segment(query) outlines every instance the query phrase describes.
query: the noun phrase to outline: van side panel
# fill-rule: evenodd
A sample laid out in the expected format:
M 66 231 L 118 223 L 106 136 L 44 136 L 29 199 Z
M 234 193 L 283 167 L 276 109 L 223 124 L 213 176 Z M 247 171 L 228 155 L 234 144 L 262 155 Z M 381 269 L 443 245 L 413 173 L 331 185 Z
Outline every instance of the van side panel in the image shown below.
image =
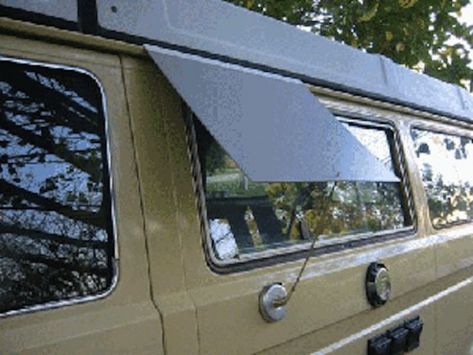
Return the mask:
M 140 204 L 140 197 L 133 153 L 133 148 L 122 78 L 120 61 L 117 56 L 34 40 L 25 40 L 18 37 L 0 35 L 0 55 L 28 60 L 81 68 L 93 73 L 102 85 L 106 97 L 109 132 L 113 187 L 113 201 L 115 205 L 119 261 L 118 262 L 119 277 L 117 286 L 108 297 L 90 302 L 3 318 L 0 318 L 0 352 L 6 353 L 48 354 L 53 353 L 81 354 L 92 353 L 163 353 L 162 329 L 159 315 L 150 298 L 150 289 L 143 223 Z
M 468 223 L 434 230 L 430 220 L 428 203 L 418 168 L 410 131 L 411 127 L 419 125 L 442 131 L 454 131 L 472 137 L 471 128 L 466 124 L 406 108 L 318 88 L 323 103 L 335 113 L 353 118 L 392 124 L 399 134 L 411 190 L 415 216 L 414 228 L 404 235 L 380 242 L 315 256 L 310 261 L 281 322 L 267 324 L 258 311 L 258 296 L 263 287 L 274 282 L 282 282 L 288 290 L 295 280 L 303 262 L 303 258 L 279 261 L 239 271 L 217 272 L 206 255 L 195 191 L 181 99 L 166 79 L 137 46 L 0 18 L 0 28 L 13 35 L 0 34 L 0 56 L 80 68 L 92 73 L 102 85 L 106 98 L 118 253 L 118 284 L 107 297 L 87 302 L 0 318 L 0 353 L 42 354 L 59 353 L 75 354 L 114 353 L 192 354 L 263 353 L 276 354 L 309 353 L 366 354 L 368 340 L 418 315 L 424 323 L 420 346 L 414 354 L 467 354 L 473 352 L 473 227 Z M 392 296 L 384 306 L 374 309 L 368 304 L 365 291 L 365 277 L 368 264 L 379 260 L 386 264 L 392 281 Z
M 175 149 L 185 149 L 185 142 L 176 140 L 168 126 L 170 122 L 181 120 L 181 100 L 164 78 L 151 62 L 129 57 L 123 57 L 124 77 L 132 124 L 143 204 L 147 242 L 150 258 L 150 271 L 153 299 L 162 314 L 166 352 L 170 354 L 196 354 L 199 349 L 195 306 L 186 289 L 186 276 L 184 272 L 184 265 L 186 256 L 183 252 L 183 239 L 179 232 L 179 226 L 195 215 L 195 210 L 185 211 L 179 206 L 175 192 L 176 186 L 176 170 L 188 163 L 175 153 Z M 190 201 L 194 201 L 193 194 L 185 197 Z
M 265 323 L 258 311 L 258 296 L 263 287 L 274 282 L 283 282 L 288 289 L 295 280 L 303 261 L 285 262 L 275 265 L 256 268 L 243 272 L 232 272 L 221 275 L 212 271 L 206 261 L 199 219 L 195 212 L 196 206 L 188 153 L 185 147 L 186 138 L 184 119 L 164 116 L 173 137 L 174 153 L 171 157 L 175 163 L 173 171 L 178 178 L 175 192 L 181 218 L 178 223 L 178 232 L 182 242 L 187 287 L 197 309 L 199 336 L 201 352 L 207 354 L 263 352 L 268 349 L 289 342 L 297 349 L 302 349 L 306 352 L 313 352 L 362 330 L 360 319 L 367 327 L 397 312 L 399 304 L 410 305 L 407 296 L 427 285 L 435 279 L 435 267 L 434 248 L 422 229 L 409 236 L 385 242 L 314 257 L 309 262 L 302 279 L 288 306 L 285 320 L 271 324 Z M 391 300 L 386 306 L 373 311 L 367 302 L 364 287 L 366 269 L 369 263 L 380 259 L 384 261 L 389 269 L 393 285 Z M 424 312 L 427 331 L 423 334 L 423 349 L 420 353 L 431 354 L 434 342 L 435 319 L 430 309 Z M 313 345 L 305 349 L 302 334 L 313 334 Z M 356 349 L 366 349 L 366 337 L 356 340 Z M 324 329 L 334 329 L 327 338 L 318 335 L 326 333 Z M 345 327 L 340 328 L 333 326 L 344 321 Z M 406 272 L 414 269 L 418 272 Z

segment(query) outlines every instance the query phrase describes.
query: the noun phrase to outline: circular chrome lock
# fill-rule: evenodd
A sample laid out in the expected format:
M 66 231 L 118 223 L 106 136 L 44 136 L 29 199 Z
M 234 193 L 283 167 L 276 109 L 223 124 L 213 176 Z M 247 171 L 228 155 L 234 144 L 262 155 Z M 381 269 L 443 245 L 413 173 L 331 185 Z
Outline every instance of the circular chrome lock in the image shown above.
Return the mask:
M 388 270 L 387 269 L 384 264 L 374 262 L 369 265 L 366 276 L 366 292 L 369 303 L 374 307 L 380 306 L 386 303 L 389 299 L 391 291 L 391 282 Z
M 280 284 L 276 283 L 264 287 L 259 296 L 259 309 L 262 316 L 265 321 L 270 322 L 275 322 L 281 320 L 285 317 L 286 309 L 287 292 L 284 286 Z

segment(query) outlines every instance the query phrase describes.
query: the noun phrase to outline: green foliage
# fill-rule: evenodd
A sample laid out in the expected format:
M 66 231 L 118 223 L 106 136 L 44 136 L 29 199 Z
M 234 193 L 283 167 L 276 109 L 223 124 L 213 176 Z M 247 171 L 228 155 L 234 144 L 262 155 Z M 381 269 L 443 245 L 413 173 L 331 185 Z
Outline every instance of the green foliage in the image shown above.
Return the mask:
M 473 70 L 468 66 L 471 62 L 466 44 L 473 45 L 473 27 L 460 22 L 457 17 L 470 0 L 358 0 L 226 0 L 236 4 L 295 25 L 309 27 L 311 31 L 372 53 L 380 53 L 392 59 L 396 62 L 421 71 L 445 81 L 462 85 L 468 80 L 473 80 Z

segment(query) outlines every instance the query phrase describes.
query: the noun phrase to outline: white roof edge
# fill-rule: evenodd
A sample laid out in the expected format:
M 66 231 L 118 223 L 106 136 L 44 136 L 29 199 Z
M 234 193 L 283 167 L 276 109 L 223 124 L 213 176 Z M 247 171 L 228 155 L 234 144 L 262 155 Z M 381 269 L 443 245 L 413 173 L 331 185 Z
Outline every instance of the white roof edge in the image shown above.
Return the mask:
M 267 70 L 282 73 L 299 78 L 307 82 L 404 105 L 466 121 L 473 121 L 473 96 L 464 89 L 412 71 L 401 66 L 382 56 L 367 53 L 314 34 L 302 31 L 290 25 L 220 0 L 100 0 L 96 0 L 99 32 L 95 34 L 145 43 L 153 43 L 202 53 L 211 57 L 216 56 L 255 67 L 263 67 Z M 78 24 L 80 20 L 78 13 L 78 0 L 0 0 L 0 8 L 17 10 Z
M 131 0 L 101 0 L 97 5 L 99 25 L 105 30 L 118 32 L 147 39 L 192 51 L 201 51 L 209 54 L 289 73 L 307 79 L 308 82 L 321 83 L 330 87 L 394 102 L 469 121 L 473 121 L 473 98 L 467 91 L 425 75 L 416 73 L 399 65 L 384 57 L 367 53 L 314 34 L 302 31 L 290 25 L 219 0 L 150 0 L 138 2 Z
M 0 6 L 12 9 L 26 12 L 40 15 L 73 23 L 78 23 L 78 0 L 40 0 L 42 1 L 34 0 L 0 0 Z

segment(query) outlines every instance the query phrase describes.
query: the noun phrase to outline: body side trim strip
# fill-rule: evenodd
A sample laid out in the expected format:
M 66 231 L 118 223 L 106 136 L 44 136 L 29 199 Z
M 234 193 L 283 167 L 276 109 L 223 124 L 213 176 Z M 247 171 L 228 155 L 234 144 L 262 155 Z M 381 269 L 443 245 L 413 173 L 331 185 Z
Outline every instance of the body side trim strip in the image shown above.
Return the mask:
M 459 290 L 472 284 L 473 282 L 473 277 L 470 277 L 434 295 L 429 297 L 422 301 L 395 314 L 373 325 L 347 337 L 342 339 L 335 343 L 333 343 L 322 349 L 311 354 L 314 355 L 321 355 L 330 353 L 340 349 L 347 345 L 383 328 L 388 326 L 393 323 L 399 321 L 413 313 L 418 311 L 423 308 Z

